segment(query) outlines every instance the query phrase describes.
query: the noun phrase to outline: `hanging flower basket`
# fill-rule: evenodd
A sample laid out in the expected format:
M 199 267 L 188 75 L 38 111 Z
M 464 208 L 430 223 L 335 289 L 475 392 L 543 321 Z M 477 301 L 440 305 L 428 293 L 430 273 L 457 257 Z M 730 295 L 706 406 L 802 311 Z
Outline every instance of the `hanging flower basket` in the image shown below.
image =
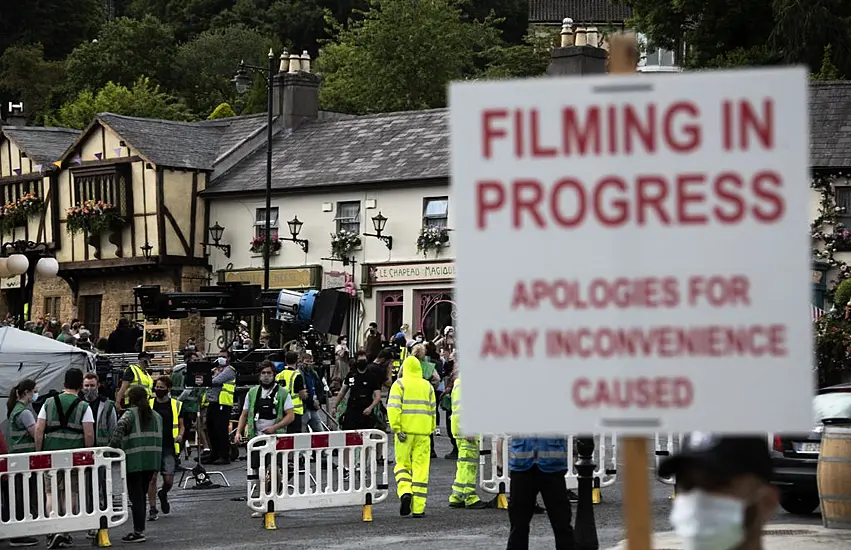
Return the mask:
M 265 236 L 255 236 L 250 243 L 250 252 L 254 254 L 259 254 L 264 255 L 265 253 L 266 241 Z M 281 250 L 282 246 L 277 233 L 273 233 L 271 236 L 271 253 L 276 253 Z
M 5 204 L 0 211 L 0 234 L 11 233 L 13 229 L 22 225 L 26 222 L 27 214 L 22 210 L 17 202 L 11 202 Z
M 114 205 L 100 201 L 91 201 L 86 201 L 81 205 L 77 205 L 67 210 L 66 220 L 67 231 L 72 234 L 82 232 L 86 232 L 92 235 L 100 235 L 123 223 L 123 218 L 119 215 L 118 210 Z
M 331 235 L 331 255 L 338 259 L 347 261 L 355 249 L 361 245 L 361 240 L 358 234 L 352 232 L 347 230 L 341 230 Z
M 449 241 L 449 230 L 444 227 L 429 226 L 421 229 L 420 234 L 417 239 L 417 250 L 427 257 L 429 252 L 433 251 L 435 255 L 439 255 L 440 251 Z
M 41 214 L 44 208 L 44 201 L 34 193 L 30 192 L 21 197 L 16 203 L 18 208 L 26 218 Z

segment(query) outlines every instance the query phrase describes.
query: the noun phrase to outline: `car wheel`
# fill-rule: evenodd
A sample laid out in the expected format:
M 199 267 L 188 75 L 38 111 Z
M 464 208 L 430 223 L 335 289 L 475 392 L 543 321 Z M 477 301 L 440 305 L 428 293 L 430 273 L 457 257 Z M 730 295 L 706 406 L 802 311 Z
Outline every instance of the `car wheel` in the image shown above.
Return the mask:
M 818 495 L 783 494 L 780 500 L 781 507 L 790 514 L 799 515 L 810 515 L 819 507 L 819 499 Z

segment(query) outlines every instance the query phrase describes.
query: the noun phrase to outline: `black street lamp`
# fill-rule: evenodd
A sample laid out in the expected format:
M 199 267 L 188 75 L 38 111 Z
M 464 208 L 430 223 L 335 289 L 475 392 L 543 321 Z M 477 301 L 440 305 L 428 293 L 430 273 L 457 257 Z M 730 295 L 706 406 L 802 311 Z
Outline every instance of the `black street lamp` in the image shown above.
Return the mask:
M 204 242 L 200 244 L 206 248 L 215 248 L 221 250 L 226 258 L 230 258 L 231 248 L 230 244 L 220 244 L 225 228 L 216 223 L 208 229 L 210 237 L 211 243 Z
M 238 93 L 243 93 L 248 90 L 252 83 L 248 70 L 262 73 L 266 79 L 267 87 L 267 147 L 265 203 L 265 246 L 263 250 L 264 274 L 264 290 L 268 290 L 270 286 L 270 254 L 272 249 L 271 240 L 271 209 L 272 175 L 273 105 L 274 100 L 273 93 L 274 89 L 273 82 L 273 77 L 275 73 L 275 61 L 274 52 L 270 49 L 268 56 L 268 68 L 249 65 L 241 62 L 233 80 Z
M 141 249 L 144 259 L 150 261 L 151 259 L 151 255 L 153 247 L 150 243 L 146 241 L 146 243 L 139 248 Z
M 278 240 L 282 241 L 293 242 L 299 245 L 302 249 L 304 253 L 307 253 L 309 249 L 309 241 L 305 239 L 299 239 L 297 238 L 302 228 L 303 224 L 296 216 L 291 220 L 287 222 L 291 237 L 289 238 L 281 238 Z
M 55 277 L 60 269 L 57 260 L 51 255 L 48 243 L 37 243 L 25 240 L 18 240 L 4 243 L 0 252 L 2 259 L 0 271 L 8 272 L 8 276 L 20 276 L 20 287 L 21 293 L 19 302 L 14 306 L 18 329 L 23 330 L 30 317 L 36 274 L 42 277 L 49 278 Z
M 371 218 L 373 223 L 375 234 L 364 233 L 364 236 L 374 237 L 379 239 L 387 246 L 388 250 L 392 250 L 393 237 L 388 235 L 382 235 L 388 219 L 382 215 L 380 211 L 377 215 Z

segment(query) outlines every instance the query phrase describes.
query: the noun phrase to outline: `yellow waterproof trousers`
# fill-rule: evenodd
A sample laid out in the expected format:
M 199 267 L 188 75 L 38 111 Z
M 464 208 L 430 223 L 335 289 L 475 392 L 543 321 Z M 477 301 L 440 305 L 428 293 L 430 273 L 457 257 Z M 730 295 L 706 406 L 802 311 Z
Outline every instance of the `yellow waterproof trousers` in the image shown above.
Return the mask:
M 394 470 L 397 486 L 397 495 L 412 494 L 412 514 L 423 514 L 426 505 L 430 463 L 430 456 L 431 450 L 430 439 L 428 435 L 414 435 L 408 434 L 404 442 L 395 437 L 395 446 L 396 464 Z
M 458 456 L 456 464 L 456 474 L 454 482 L 452 486 L 452 492 L 449 498 L 450 503 L 464 504 L 468 506 L 474 504 L 480 500 L 476 492 L 478 478 L 479 452 L 479 439 L 475 438 L 472 442 L 465 438 L 457 438 L 458 452 Z

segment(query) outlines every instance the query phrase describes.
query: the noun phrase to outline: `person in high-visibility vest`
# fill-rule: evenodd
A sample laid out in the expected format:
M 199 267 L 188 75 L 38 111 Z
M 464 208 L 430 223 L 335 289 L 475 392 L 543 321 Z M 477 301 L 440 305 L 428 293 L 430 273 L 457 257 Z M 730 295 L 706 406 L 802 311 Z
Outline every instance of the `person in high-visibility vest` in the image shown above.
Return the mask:
M 240 417 L 235 438 L 237 444 L 244 439 L 249 440 L 259 434 L 266 434 L 285 433 L 285 429 L 295 418 L 293 402 L 286 388 L 275 382 L 275 365 L 270 361 L 266 360 L 261 363 L 259 377 L 260 384 L 249 389 L 245 401 Z
M 8 454 L 30 453 L 35 451 L 36 415 L 32 408 L 32 402 L 38 398 L 37 383 L 31 379 L 26 379 L 12 387 L 7 404 L 7 411 L 9 436 L 8 449 L 0 449 L 0 454 Z M 24 480 L 22 476 L 14 476 L 15 509 L 21 514 L 25 510 L 24 487 Z M 37 514 L 38 500 L 37 476 L 32 476 L 29 481 L 28 489 L 32 513 Z M 33 537 L 17 537 L 9 540 L 12 547 L 34 546 L 41 542 Z M 7 503 L 3 501 L 4 515 Z M 2 430 L 0 430 L 0 439 L 2 439 Z
M 461 381 L 459 376 L 454 382 L 451 393 L 451 430 L 455 435 L 458 447 L 458 456 L 456 464 L 456 474 L 452 487 L 452 492 L 449 498 L 449 506 L 453 508 L 484 509 L 489 507 L 488 503 L 481 501 L 476 492 L 478 480 L 479 452 L 479 436 L 464 437 L 461 426 Z
M 200 460 L 204 464 L 215 464 L 219 465 L 230 464 L 230 449 L 229 428 L 231 416 L 233 411 L 236 376 L 236 372 L 229 362 L 229 354 L 227 350 L 221 350 L 217 359 L 211 383 L 212 387 L 207 389 L 206 398 L 209 403 L 207 418 L 207 428 L 211 446 L 211 453 Z
M 164 428 L 162 440 L 162 457 L 159 472 L 162 478 L 162 488 L 157 493 L 157 472 L 153 474 L 148 491 L 149 512 L 148 521 L 154 521 L 158 520 L 158 510 L 155 502 L 158 496 L 161 509 L 164 514 L 170 514 L 170 505 L 168 501 L 168 494 L 172 487 L 185 431 L 183 404 L 171 396 L 172 384 L 171 378 L 167 376 L 162 376 L 156 380 L 154 389 L 155 397 L 150 400 L 149 404 L 151 408 L 159 414 L 162 419 Z
M 304 413 L 304 402 L 307 398 L 308 394 L 301 372 L 298 369 L 299 353 L 292 351 L 288 351 L 285 356 L 285 367 L 276 377 L 276 381 L 284 383 L 289 393 L 293 403 L 295 416 L 293 422 L 288 425 L 287 433 L 302 433 L 302 417 Z
M 126 394 L 129 388 L 135 386 L 143 386 L 146 390 L 150 399 L 153 395 L 153 379 L 148 371 L 152 355 L 142 350 L 138 355 L 137 364 L 128 366 L 123 372 L 121 385 L 116 395 L 116 405 L 119 411 L 123 411 L 128 405 Z
M 92 411 L 95 422 L 95 446 L 102 447 L 108 446 L 111 434 L 117 423 L 117 417 L 115 403 L 105 396 L 100 395 L 99 390 L 99 378 L 97 374 L 93 372 L 85 373 L 81 396 L 88 404 Z
M 394 347 L 398 349 L 397 356 L 392 363 L 392 372 L 394 379 L 398 378 L 402 363 L 407 358 L 408 354 L 407 342 L 403 333 L 402 335 L 397 337 L 394 341 Z
M 419 359 L 410 355 L 403 364 L 402 376 L 392 385 L 388 401 L 388 419 L 395 436 L 395 448 L 396 464 L 394 470 L 397 486 L 397 493 L 401 502 L 399 515 L 406 516 L 423 517 L 426 504 L 429 475 L 431 445 L 429 438 L 436 426 L 436 400 L 433 386 L 423 378 Z

